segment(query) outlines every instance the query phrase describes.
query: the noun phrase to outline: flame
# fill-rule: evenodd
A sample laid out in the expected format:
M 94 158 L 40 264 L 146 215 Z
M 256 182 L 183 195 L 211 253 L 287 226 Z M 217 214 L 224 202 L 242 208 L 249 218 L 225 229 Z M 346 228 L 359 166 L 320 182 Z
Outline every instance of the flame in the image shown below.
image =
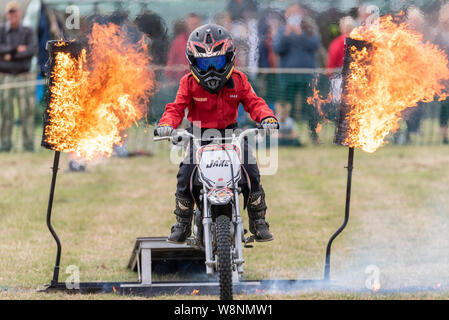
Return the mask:
M 332 102 L 333 97 L 332 92 L 329 92 L 326 98 L 322 97 L 318 88 L 318 77 L 315 77 L 313 81 L 312 88 L 312 96 L 308 97 L 307 99 L 307 103 L 314 106 L 316 109 L 320 117 L 321 121 L 325 122 L 325 123 L 329 122 L 327 114 L 323 108 L 323 106 L 324 106 Z M 318 133 L 320 132 L 323 126 L 319 121 L 316 128 L 315 127 L 315 132 Z
M 377 280 L 376 279 L 373 283 L 372 287 L 372 291 L 374 292 L 378 292 L 381 288 L 380 282 Z
M 402 111 L 407 108 L 414 107 L 420 102 L 432 102 L 437 95 L 441 101 L 447 97 L 445 90 L 444 81 L 449 80 L 448 60 L 444 52 L 435 45 L 428 42 L 424 42 L 421 34 L 411 30 L 406 23 L 395 22 L 393 16 L 385 16 L 380 18 L 379 23 L 354 29 L 350 35 L 353 39 L 366 41 L 372 44 L 372 49 L 364 48 L 360 51 L 356 51 L 355 47 L 348 48 L 353 60 L 349 67 L 350 71 L 345 89 L 345 101 L 351 108 L 346 119 L 349 125 L 348 133 L 344 143 L 351 147 L 360 148 L 367 152 L 373 152 L 385 143 L 386 136 L 391 132 L 397 131 Z
M 194 289 L 191 294 L 192 295 L 198 295 L 199 291 L 198 289 Z
M 155 85 L 153 72 L 149 68 L 149 55 L 144 37 L 136 43 L 130 43 L 126 33 L 118 26 L 113 24 L 103 25 L 95 24 L 88 38 L 89 44 L 88 50 L 83 49 L 79 57 L 74 57 L 69 53 L 57 52 L 55 59 L 55 66 L 52 73 L 53 81 L 50 91 L 51 96 L 49 110 L 50 125 L 45 130 L 46 142 L 52 144 L 57 151 L 74 152 L 79 156 L 88 160 L 102 156 L 110 156 L 113 150 L 112 146 L 122 144 L 122 132 L 147 114 L 149 99 Z

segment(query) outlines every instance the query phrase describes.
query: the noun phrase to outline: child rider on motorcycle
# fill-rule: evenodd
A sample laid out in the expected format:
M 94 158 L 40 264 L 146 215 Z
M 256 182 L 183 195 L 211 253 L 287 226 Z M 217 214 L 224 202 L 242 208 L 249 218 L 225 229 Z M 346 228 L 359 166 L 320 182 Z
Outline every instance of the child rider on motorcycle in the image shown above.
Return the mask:
M 155 135 L 162 137 L 172 135 L 174 130 L 179 126 L 184 117 L 186 107 L 188 111 L 187 119 L 194 124 L 200 123 L 201 130 L 214 128 L 222 132 L 226 129 L 237 129 L 237 116 L 239 104 L 242 103 L 246 112 L 269 133 L 279 127 L 278 121 L 263 99 L 257 96 L 244 73 L 234 69 L 235 49 L 231 35 L 223 26 L 207 24 L 197 28 L 190 34 L 187 44 L 186 52 L 190 67 L 190 72 L 181 78 L 179 89 L 175 101 L 166 105 L 165 111 L 155 131 Z M 177 243 L 183 243 L 190 236 L 194 205 L 194 201 L 190 188 L 190 180 L 196 165 L 191 162 L 185 160 L 181 163 L 177 178 L 176 207 L 174 212 L 177 221 L 173 226 L 167 241 Z M 260 181 L 260 176 L 257 164 L 244 159 L 242 165 L 250 184 L 247 200 L 250 232 L 255 235 L 255 240 L 261 242 L 274 240 L 269 230 L 269 225 L 265 219 L 266 211 L 265 194 Z M 243 153 L 248 153 L 246 142 Z M 191 154 L 190 160 L 194 158 Z

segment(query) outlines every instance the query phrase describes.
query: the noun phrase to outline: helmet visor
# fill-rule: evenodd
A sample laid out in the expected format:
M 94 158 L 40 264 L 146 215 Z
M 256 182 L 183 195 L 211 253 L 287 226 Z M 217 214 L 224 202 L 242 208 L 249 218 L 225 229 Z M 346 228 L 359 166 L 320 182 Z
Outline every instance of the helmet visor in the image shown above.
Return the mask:
M 218 56 L 202 58 L 198 58 L 196 59 L 196 63 L 198 67 L 201 71 L 206 71 L 211 67 L 215 68 L 216 71 L 220 70 L 224 68 L 226 64 L 226 56 L 222 55 Z

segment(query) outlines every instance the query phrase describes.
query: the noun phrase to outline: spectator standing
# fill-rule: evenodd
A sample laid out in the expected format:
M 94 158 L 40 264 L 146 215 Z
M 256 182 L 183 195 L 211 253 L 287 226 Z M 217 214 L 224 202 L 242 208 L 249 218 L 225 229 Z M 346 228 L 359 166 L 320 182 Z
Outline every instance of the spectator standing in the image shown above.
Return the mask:
M 229 11 L 223 11 L 215 16 L 214 19 L 217 24 L 222 26 L 229 30 L 233 38 L 234 44 L 236 46 L 236 50 L 239 54 L 235 58 L 235 65 L 239 67 L 247 67 L 249 59 L 249 45 L 250 45 L 248 25 L 246 22 L 246 15 L 240 14 L 238 20 L 232 20 L 232 16 Z
M 231 14 L 227 11 L 224 11 L 219 13 L 214 17 L 215 23 L 224 27 L 228 30 L 231 30 L 233 26 L 233 23 Z
M 280 68 L 303 68 L 312 69 L 317 67 L 317 53 L 319 49 L 321 39 L 318 33 L 316 24 L 310 16 L 304 15 L 303 9 L 297 4 L 293 4 L 287 8 L 284 15 L 286 20 L 286 24 L 280 27 L 275 37 L 273 44 L 274 49 L 280 58 Z M 310 85 L 313 77 L 311 73 L 303 73 L 299 74 L 281 74 L 279 82 L 283 93 L 283 98 L 293 105 L 293 115 L 297 120 L 299 112 L 308 122 L 312 140 L 315 144 L 319 142 L 316 130 L 318 124 L 319 116 L 313 106 L 307 103 L 307 97 L 311 95 L 311 90 Z M 300 95 L 299 103 L 294 103 L 298 94 Z
M 164 96 L 168 101 L 172 101 L 175 97 L 178 90 L 178 84 L 180 80 L 185 74 L 189 72 L 189 66 L 186 54 L 186 49 L 188 38 L 191 32 L 200 26 L 202 23 L 201 17 L 194 13 L 190 13 L 185 20 L 177 20 L 174 24 L 174 39 L 169 49 L 165 74 L 167 82 L 166 87 L 164 90 L 167 94 Z M 183 125 L 187 123 L 187 119 L 184 117 Z M 157 108 L 159 108 L 165 104 L 161 104 Z M 158 109 L 158 118 L 160 114 Z M 159 111 L 163 111 L 163 109 Z
M 421 121 L 424 114 L 424 110 L 426 103 L 422 102 L 418 102 L 417 107 L 405 109 L 402 114 L 405 120 L 407 127 L 405 138 L 405 143 L 409 144 L 411 141 L 411 133 L 415 134 L 419 132 Z M 432 40 L 431 32 L 426 23 L 424 15 L 422 11 L 418 7 L 411 6 L 407 11 L 407 22 L 409 27 L 413 30 L 423 35 L 423 41 L 427 41 Z
M 152 60 L 152 64 L 159 65 L 165 65 L 167 61 L 168 43 L 168 34 L 166 25 L 164 20 L 161 16 L 154 12 L 147 10 L 145 10 L 142 14 L 136 17 L 135 23 L 139 30 L 147 35 L 149 43 L 148 47 Z
M 335 69 L 343 67 L 344 54 L 345 46 L 345 40 L 356 26 L 356 20 L 350 16 L 345 16 L 339 20 L 339 31 L 340 35 L 330 42 L 327 59 L 326 66 L 327 69 Z M 325 113 L 327 118 L 332 121 L 336 120 L 336 108 L 331 105 L 327 104 L 323 107 L 327 109 Z M 331 71 L 327 71 L 326 74 L 330 79 L 330 83 L 327 78 L 325 83 L 330 85 L 331 87 L 326 87 L 327 91 L 331 90 L 332 85 L 338 83 L 338 79 L 335 77 L 335 73 Z M 321 92 L 326 92 L 326 90 L 320 89 Z M 316 83 L 320 83 L 319 81 Z
M 373 22 L 369 20 L 372 18 L 376 18 L 371 14 L 375 13 L 375 7 L 372 5 L 368 4 L 364 3 L 366 4 L 361 4 L 358 8 L 357 13 L 357 17 L 356 22 L 357 26 L 361 26 L 367 24 Z
M 186 56 L 185 50 L 187 43 L 188 37 L 191 32 L 202 24 L 202 20 L 197 14 L 191 13 L 186 18 L 185 22 L 178 20 L 175 24 L 175 36 L 168 53 L 166 76 L 167 80 L 173 83 L 177 84 L 183 75 L 188 72 L 188 62 Z M 185 70 L 172 70 L 181 67 L 185 66 Z
M 258 38 L 257 25 L 258 21 L 257 17 L 258 9 L 258 3 L 254 0 L 230 0 L 228 3 L 227 10 L 232 22 L 231 28 L 229 30 L 232 35 L 236 49 L 239 53 L 236 57 L 235 63 L 237 67 L 248 67 L 253 69 L 257 67 L 258 53 Z M 248 74 L 251 80 L 255 79 L 256 74 L 251 71 Z
M 37 49 L 37 37 L 31 29 L 24 26 L 21 24 L 22 12 L 20 5 L 15 1 L 7 3 L 6 12 L 7 21 L 4 25 L 0 27 L 0 71 L 1 83 L 18 83 L 26 81 L 34 80 L 34 76 L 30 75 L 31 60 Z M 34 86 L 24 86 L 24 87 L 8 89 L 0 91 L 0 113 L 1 117 L 0 136 L 1 144 L 0 151 L 6 152 L 11 150 L 12 146 L 12 132 L 14 120 L 14 101 L 18 99 L 19 113 L 22 129 L 24 150 L 32 152 L 34 149 L 34 109 L 35 105 Z
M 241 20 L 245 20 L 247 17 L 248 13 L 252 13 L 256 12 L 258 7 L 257 5 L 257 1 L 253 0 L 230 0 L 228 3 L 228 7 L 227 9 L 230 14 L 233 21 Z
M 176 20 L 173 27 L 174 33 L 174 39 L 170 47 L 167 60 L 167 68 L 165 72 L 166 79 L 171 82 L 179 82 L 179 80 L 187 71 L 183 69 L 187 65 L 187 61 L 184 55 L 180 55 L 179 52 L 181 52 L 187 42 L 188 36 L 187 28 L 185 20 Z M 176 70 L 179 68 L 181 70 Z
M 136 17 L 135 23 L 139 30 L 147 35 L 149 53 L 151 57 L 152 64 L 158 66 L 165 65 L 167 61 L 168 43 L 169 45 L 167 28 L 164 19 L 156 13 L 146 9 L 142 14 Z M 165 105 L 172 100 L 171 95 L 167 89 L 161 86 L 157 88 L 157 91 L 151 100 L 149 110 L 149 121 L 152 122 L 158 120 L 163 114 Z M 156 67 L 155 72 L 155 78 L 158 84 L 165 83 L 164 77 L 166 72 Z
M 283 21 L 283 17 L 275 10 L 267 9 L 263 13 L 258 25 L 259 43 L 259 51 L 258 68 L 278 68 L 278 57 L 274 50 L 273 45 L 274 37 Z M 258 82 L 260 91 L 262 96 L 269 106 L 273 105 L 279 97 L 279 90 L 278 86 L 277 75 L 274 73 L 260 73 Z
M 328 54 L 328 59 L 326 64 L 326 68 L 331 69 L 340 68 L 343 66 L 344 52 L 345 40 L 353 29 L 355 28 L 356 24 L 355 20 L 351 16 L 347 16 L 340 19 L 339 23 L 340 35 L 332 41 L 329 47 Z
M 439 15 L 439 23 L 436 34 L 437 34 L 435 41 L 440 47 L 443 50 L 449 55 L 449 4 L 446 4 L 441 7 Z M 449 98 L 441 102 L 440 120 L 440 124 L 442 140 L 444 144 L 449 144 L 448 130 L 449 114 Z
M 236 67 L 247 67 L 249 60 L 249 33 L 247 21 L 242 17 L 242 19 L 232 21 L 232 25 L 230 31 L 234 40 L 234 43 L 236 47 L 236 50 L 239 54 L 236 56 L 235 61 Z

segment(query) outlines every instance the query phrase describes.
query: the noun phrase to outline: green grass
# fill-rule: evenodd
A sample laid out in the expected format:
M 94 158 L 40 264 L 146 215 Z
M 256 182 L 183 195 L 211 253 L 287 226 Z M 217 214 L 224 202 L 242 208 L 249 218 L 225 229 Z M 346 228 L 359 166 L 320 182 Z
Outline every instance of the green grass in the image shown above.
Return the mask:
M 449 148 L 442 146 L 420 147 L 397 147 L 387 146 L 372 154 L 356 151 L 350 223 L 345 231 L 335 242 L 332 255 L 332 277 L 348 287 L 348 292 L 310 292 L 265 294 L 237 297 L 255 299 L 444 299 L 449 298 L 449 291 L 444 290 L 448 275 L 449 221 Z M 103 160 L 89 166 L 87 173 L 71 173 L 67 171 L 67 155 L 62 155 L 53 210 L 53 223 L 62 241 L 63 251 L 60 279 L 64 281 L 66 267 L 73 264 L 80 268 L 81 281 L 135 281 L 137 276 L 126 267 L 136 237 L 167 235 L 174 220 L 173 212 L 177 165 L 170 163 L 167 152 L 159 152 L 154 157 Z M 329 237 L 342 222 L 345 201 L 347 148 L 321 146 L 296 149 L 281 149 L 279 153 L 279 169 L 276 175 L 262 177 L 269 207 L 268 218 L 276 240 L 245 250 L 245 279 L 273 278 L 322 278 L 325 246 Z M 41 151 L 35 154 L 0 154 L 0 299 L 106 299 L 129 298 L 113 295 L 74 295 L 37 293 L 35 289 L 49 282 L 54 262 L 55 245 L 44 223 L 51 176 L 52 152 Z M 381 271 L 380 280 L 383 288 L 396 289 L 395 293 L 390 294 L 365 292 L 365 267 L 370 264 L 376 264 Z M 430 287 L 442 283 L 442 289 L 435 292 L 420 290 L 406 293 L 400 289 L 415 286 Z M 166 296 L 161 299 L 186 298 L 181 296 Z M 216 297 L 193 297 L 197 299 L 211 299 Z

